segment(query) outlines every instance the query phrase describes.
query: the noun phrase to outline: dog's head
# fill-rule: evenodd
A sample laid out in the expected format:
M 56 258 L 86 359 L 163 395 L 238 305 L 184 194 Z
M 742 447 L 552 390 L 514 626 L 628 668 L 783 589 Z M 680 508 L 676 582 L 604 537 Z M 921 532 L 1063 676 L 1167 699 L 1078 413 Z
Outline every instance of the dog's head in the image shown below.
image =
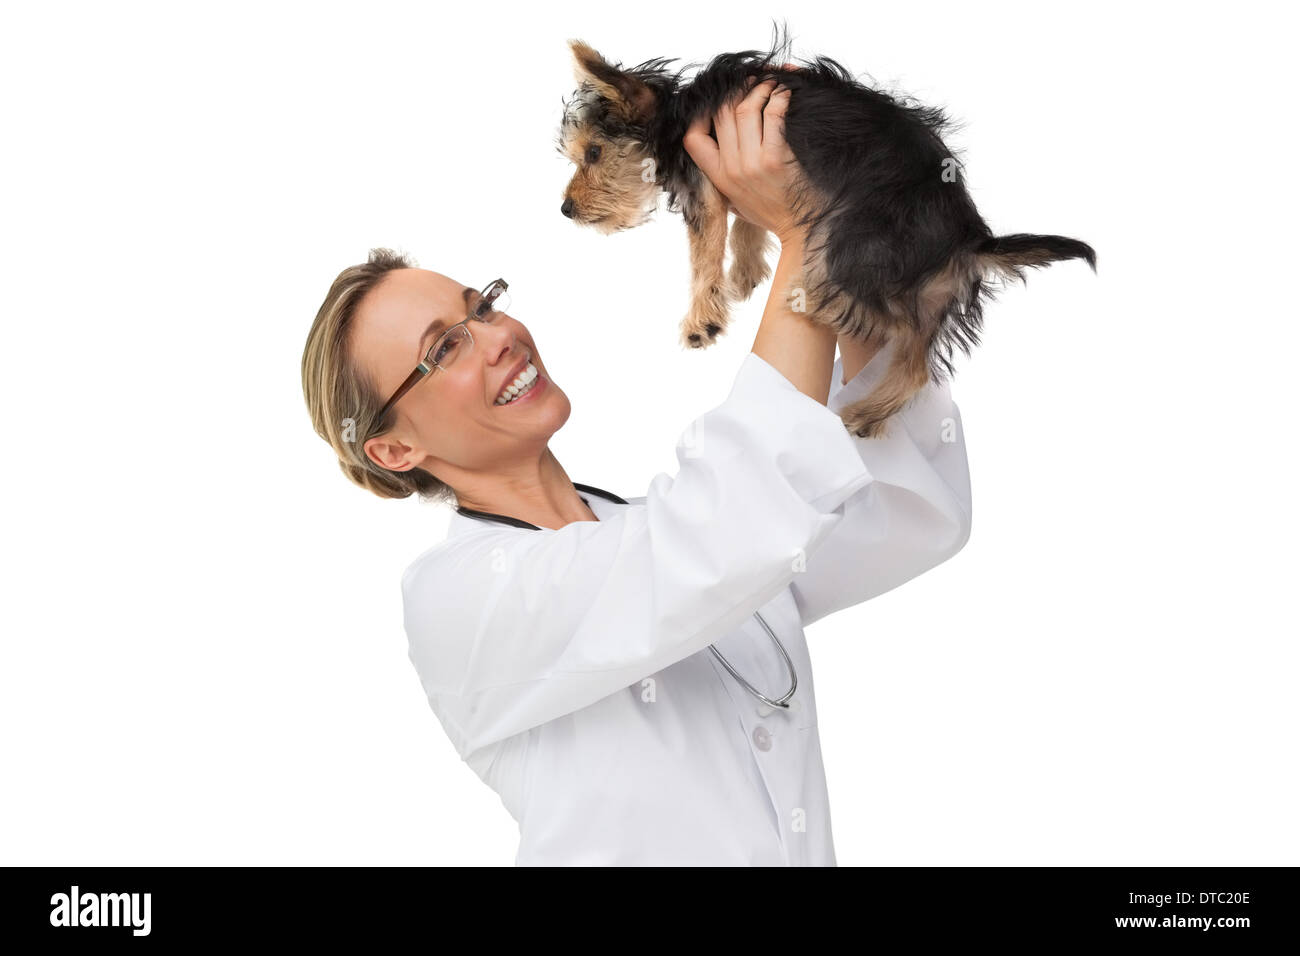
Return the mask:
M 648 220 L 657 207 L 658 195 L 656 160 L 649 142 L 651 125 L 660 106 L 660 94 L 647 78 L 662 71 L 640 67 L 628 71 L 606 61 L 599 53 L 582 41 L 570 40 L 578 88 L 572 99 L 566 101 L 556 149 L 578 167 L 565 189 L 560 212 L 566 217 L 607 234 L 641 225 Z

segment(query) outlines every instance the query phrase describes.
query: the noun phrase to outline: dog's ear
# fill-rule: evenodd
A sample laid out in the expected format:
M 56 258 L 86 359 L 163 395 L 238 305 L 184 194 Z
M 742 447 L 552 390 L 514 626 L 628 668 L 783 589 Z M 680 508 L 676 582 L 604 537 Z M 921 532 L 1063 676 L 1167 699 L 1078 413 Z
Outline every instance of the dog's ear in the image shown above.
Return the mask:
M 581 40 L 570 40 L 569 44 L 574 57 L 575 80 L 580 87 L 589 87 L 610 103 L 611 109 L 621 118 L 630 123 L 645 123 L 653 114 L 656 101 L 654 91 L 638 77 L 629 74 L 608 62 L 593 48 Z

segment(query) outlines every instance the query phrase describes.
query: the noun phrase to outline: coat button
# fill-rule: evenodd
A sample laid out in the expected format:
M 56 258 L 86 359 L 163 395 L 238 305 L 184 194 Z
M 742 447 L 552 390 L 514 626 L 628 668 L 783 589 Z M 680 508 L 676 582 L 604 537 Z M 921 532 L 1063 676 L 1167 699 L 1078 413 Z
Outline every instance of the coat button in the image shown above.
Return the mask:
M 772 740 L 771 735 L 765 726 L 760 725 L 755 727 L 752 736 L 755 746 L 761 751 L 769 751 L 772 746 Z

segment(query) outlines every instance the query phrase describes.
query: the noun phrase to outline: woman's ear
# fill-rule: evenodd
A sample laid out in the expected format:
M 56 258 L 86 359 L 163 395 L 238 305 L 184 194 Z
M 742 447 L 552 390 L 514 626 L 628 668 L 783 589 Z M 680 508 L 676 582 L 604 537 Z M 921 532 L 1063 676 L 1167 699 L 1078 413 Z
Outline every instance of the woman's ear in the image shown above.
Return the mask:
M 396 438 L 390 433 L 370 439 L 363 445 L 363 450 L 367 457 L 377 465 L 391 471 L 406 472 L 420 464 L 416 459 L 415 449 Z

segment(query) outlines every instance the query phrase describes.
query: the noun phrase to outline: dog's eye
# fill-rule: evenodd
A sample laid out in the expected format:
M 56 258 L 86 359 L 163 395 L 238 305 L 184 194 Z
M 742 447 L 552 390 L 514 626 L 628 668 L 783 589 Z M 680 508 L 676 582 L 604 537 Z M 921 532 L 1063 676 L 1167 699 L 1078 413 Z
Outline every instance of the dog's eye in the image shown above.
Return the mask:
M 601 145 L 590 145 L 586 152 L 585 159 L 588 164 L 592 164 L 598 161 L 601 153 Z

